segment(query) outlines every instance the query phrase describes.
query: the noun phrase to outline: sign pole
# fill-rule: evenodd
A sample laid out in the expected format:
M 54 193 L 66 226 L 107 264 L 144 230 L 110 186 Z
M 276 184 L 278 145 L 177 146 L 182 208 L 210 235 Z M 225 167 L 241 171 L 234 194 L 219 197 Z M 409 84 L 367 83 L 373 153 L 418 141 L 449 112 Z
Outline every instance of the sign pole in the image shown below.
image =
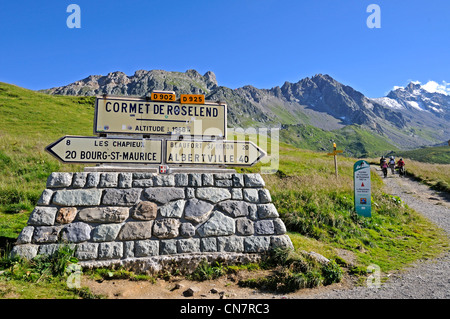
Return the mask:
M 337 154 L 344 152 L 341 150 L 337 150 L 337 148 L 336 143 L 333 143 L 333 152 L 331 153 L 327 153 L 327 155 L 332 156 L 330 155 L 334 156 L 334 157 L 335 175 L 337 179 L 338 177 L 338 171 L 337 158 Z
M 335 155 L 334 156 L 335 171 L 335 175 L 337 179 L 338 178 L 338 174 L 337 159 L 336 147 L 336 143 L 333 143 L 333 150 Z

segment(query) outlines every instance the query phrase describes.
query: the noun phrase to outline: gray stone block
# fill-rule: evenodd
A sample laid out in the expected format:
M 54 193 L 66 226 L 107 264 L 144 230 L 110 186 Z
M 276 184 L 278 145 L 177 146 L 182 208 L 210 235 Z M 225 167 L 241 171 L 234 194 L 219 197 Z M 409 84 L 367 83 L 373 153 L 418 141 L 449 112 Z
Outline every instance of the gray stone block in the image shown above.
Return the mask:
M 173 218 L 162 218 L 164 219 L 159 219 L 154 221 L 153 228 L 153 235 L 159 238 L 164 239 L 174 238 L 178 236 L 179 228 L 180 227 L 180 223 L 179 219 Z
M 201 251 L 204 252 L 217 252 L 217 238 L 215 237 L 208 237 L 206 238 L 201 238 Z
M 233 181 L 231 180 L 224 179 L 222 180 L 215 180 L 215 186 L 220 187 L 232 187 L 233 185 Z
M 44 207 L 36 206 L 30 215 L 28 222 L 28 225 L 37 226 L 50 226 L 54 224 L 57 211 L 57 207 Z
M 202 201 L 197 199 L 191 199 L 186 202 L 186 203 L 184 211 L 184 216 L 186 219 L 195 223 L 200 223 L 206 220 L 209 216 L 214 206 L 206 201 Z
M 123 257 L 126 258 L 133 258 L 134 256 L 134 241 L 126 241 L 122 243 L 124 248 Z
M 30 244 L 26 244 L 24 245 L 15 245 L 11 251 L 10 255 L 14 258 L 14 257 L 18 256 L 29 260 L 33 259 L 37 254 L 39 246 L 37 245 Z
M 265 252 L 269 250 L 270 248 L 270 236 L 250 236 L 244 238 L 244 251 L 248 253 L 256 253 Z
M 273 220 L 275 232 L 275 234 L 280 235 L 285 234 L 287 230 L 286 231 L 286 227 L 284 223 L 280 218 L 277 218 Z
M 73 174 L 72 188 L 83 188 L 86 184 L 87 177 L 88 173 L 82 172 L 77 172 Z
M 107 187 L 117 187 L 118 183 L 118 174 L 116 173 L 101 173 L 98 187 L 102 188 Z
M 198 188 L 196 193 L 196 197 L 200 199 L 206 200 L 214 203 L 218 203 L 219 202 L 227 199 L 231 199 L 231 194 L 229 190 L 225 188 Z
M 148 188 L 144 190 L 145 197 L 151 201 L 154 201 L 163 204 L 165 204 L 171 201 L 179 199 L 184 199 L 185 195 L 184 188 L 166 187 L 156 187 L 152 188 Z
M 272 202 L 271 196 L 269 190 L 267 189 L 259 189 L 258 191 L 260 203 L 268 203 Z
M 153 173 L 137 172 L 136 173 L 132 173 L 133 179 L 152 179 L 155 174 Z
M 213 174 L 208 173 L 204 173 L 203 175 L 202 173 L 202 185 L 205 186 L 214 186 L 214 179 Z
M 133 181 L 132 184 L 133 187 L 149 187 L 153 186 L 153 179 L 138 179 Z
M 115 241 L 116 238 L 122 226 L 121 224 L 101 224 L 93 228 L 92 235 L 92 241 L 97 242 L 106 242 Z
M 178 174 L 174 174 L 174 178 L 175 186 L 179 187 L 188 186 L 188 174 L 184 173 L 176 173 Z
M 37 205 L 48 205 L 51 203 L 51 199 L 54 192 L 52 191 L 54 190 L 46 189 L 42 192 L 42 193 L 37 203 Z
M 94 206 L 99 205 L 101 200 L 102 190 L 98 189 L 76 189 L 74 190 L 60 190 L 56 191 L 56 193 L 53 198 L 53 203 L 57 205 L 64 206 Z
M 247 203 L 243 201 L 232 200 L 228 200 L 222 202 L 217 205 L 218 208 L 229 215 L 233 217 L 240 217 L 247 216 L 248 214 L 248 203 Z
M 167 186 L 165 187 L 175 186 L 175 180 L 174 175 L 155 175 L 153 178 L 153 186 Z
M 182 199 L 176 201 L 170 202 L 159 208 L 160 215 L 163 217 L 180 218 L 181 218 L 183 213 L 186 201 Z
M 271 203 L 269 204 L 265 204 L 257 205 L 257 209 L 258 215 L 260 219 L 271 218 L 275 218 L 279 217 L 279 215 L 275 206 Z
M 121 188 L 131 188 L 132 186 L 133 181 L 132 178 L 132 173 L 120 173 L 119 176 L 118 183 L 118 187 Z
M 80 260 L 93 260 L 97 259 L 98 253 L 98 243 L 81 243 L 76 245 L 75 257 L 79 259 Z
M 217 243 L 218 251 L 221 252 L 243 252 L 244 250 L 244 238 L 236 236 L 230 236 L 226 237 L 218 237 L 217 239 Z
M 72 173 L 58 172 L 55 172 L 51 173 L 47 180 L 47 186 L 48 188 L 67 187 L 71 186 L 72 182 L 72 178 L 73 174 Z
M 67 224 L 61 231 L 61 239 L 66 242 L 73 243 L 77 243 L 85 241 L 88 241 L 90 238 L 91 228 L 88 224 L 81 222 L 74 222 L 76 223 Z
M 182 223 L 180 227 L 180 235 L 186 238 L 193 237 L 195 234 L 195 228 L 191 223 L 185 222 L 187 223 Z
M 34 227 L 32 226 L 25 226 L 22 230 L 17 239 L 15 244 L 26 244 L 30 243 L 34 232 Z
M 252 203 L 259 203 L 259 196 L 258 189 L 248 188 L 244 188 L 243 190 L 243 194 L 244 200 L 249 202 Z
M 61 227 L 59 226 L 41 226 L 39 227 L 35 227 L 32 241 L 34 242 L 32 243 L 55 243 L 58 241 L 60 230 L 61 232 Z
M 241 235 L 247 236 L 248 235 L 253 235 L 254 233 L 254 225 L 253 221 L 247 218 L 237 218 L 236 221 L 236 234 Z
M 110 189 L 106 189 L 102 202 L 105 205 L 130 206 L 134 205 L 139 201 L 142 189 L 137 188 L 121 189 L 117 189 L 114 188 Z
M 232 180 L 233 182 L 233 186 L 236 187 L 244 187 L 244 182 L 243 175 L 241 174 L 233 174 Z
M 189 174 L 188 175 L 188 186 L 197 187 L 202 186 L 202 174 L 200 173 L 191 173 Z
M 135 256 L 138 257 L 142 257 L 155 256 L 159 254 L 159 241 L 155 240 L 140 240 L 135 242 Z
M 126 241 L 127 240 L 134 240 L 147 239 L 151 237 L 152 231 L 153 221 L 130 221 L 125 223 L 122 228 L 117 237 L 118 240 Z
M 78 219 L 85 222 L 92 223 L 119 223 L 123 222 L 128 218 L 129 214 L 129 208 L 125 207 L 92 207 L 90 208 L 84 208 L 79 211 L 78 215 Z
M 186 199 L 190 199 L 195 198 L 195 188 L 191 187 L 187 187 L 186 190 Z
M 272 236 L 271 239 L 271 248 L 285 248 L 294 249 L 291 239 L 286 235 L 283 235 L 279 236 Z
M 231 180 L 234 174 L 228 173 L 214 173 L 216 174 L 212 174 L 214 175 L 214 179 L 217 180 Z
M 243 199 L 243 195 L 242 190 L 241 188 L 232 188 L 231 191 L 231 198 L 234 200 L 241 200 Z
M 122 258 L 123 254 L 123 243 L 121 242 L 106 242 L 104 243 L 100 243 L 98 247 L 98 259 L 118 259 Z
M 202 237 L 217 236 L 224 236 L 231 235 L 235 233 L 235 222 L 233 218 L 225 216 L 224 214 L 218 211 L 214 211 L 211 216 L 210 219 L 200 226 L 197 230 L 198 234 Z
M 86 181 L 85 187 L 90 188 L 97 187 L 98 183 L 99 185 L 100 177 L 100 173 L 96 172 L 90 172 L 92 173 L 88 173 Z
M 254 223 L 255 234 L 262 235 L 269 235 L 274 234 L 275 230 L 274 227 L 273 220 L 269 219 L 265 220 L 259 220 Z
M 244 181 L 245 187 L 265 187 L 265 183 L 260 174 L 244 174 Z
M 177 240 L 177 249 L 178 253 L 193 253 L 200 252 L 200 239 L 198 238 L 190 238 L 188 239 L 181 239 Z
M 167 255 L 176 254 L 177 252 L 177 240 L 173 240 L 161 240 L 159 245 L 160 247 L 160 255 Z

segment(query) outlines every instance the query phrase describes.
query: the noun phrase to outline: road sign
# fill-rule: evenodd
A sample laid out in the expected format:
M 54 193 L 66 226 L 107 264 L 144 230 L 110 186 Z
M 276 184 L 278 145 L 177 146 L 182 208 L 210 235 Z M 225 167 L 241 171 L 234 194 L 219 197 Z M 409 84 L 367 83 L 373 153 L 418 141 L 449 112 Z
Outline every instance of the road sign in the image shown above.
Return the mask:
M 327 153 L 327 155 L 334 155 L 334 156 L 338 154 L 339 153 L 343 153 L 343 151 L 341 150 L 335 150 L 331 153 Z
M 204 139 L 212 136 L 222 139 L 226 138 L 226 104 L 221 104 L 213 102 L 205 102 L 205 104 L 182 104 L 175 102 L 167 102 L 149 101 L 145 99 L 124 97 L 97 97 L 95 107 L 94 134 L 105 133 L 159 135 L 184 134 L 188 134 L 192 136 L 200 136 Z
M 151 94 L 151 100 L 156 101 L 166 101 L 175 102 L 176 98 L 175 92 L 173 91 L 153 91 Z
M 122 163 L 145 164 L 160 164 L 162 161 L 162 140 L 138 139 L 116 138 L 82 137 L 84 136 L 66 136 L 46 147 L 47 151 L 58 159 L 63 162 L 78 163 Z
M 355 163 L 353 167 L 354 177 L 354 193 L 355 209 L 358 214 L 367 217 L 371 217 L 371 188 L 370 169 L 370 165 L 365 160 L 360 160 Z
M 217 165 L 240 166 L 252 166 L 261 160 L 266 154 L 263 150 L 250 141 L 210 141 L 188 140 L 180 141 L 166 140 L 166 162 L 169 164 L 186 164 Z
M 205 96 L 200 94 L 181 94 L 180 97 L 180 103 L 185 104 L 204 104 L 205 102 Z

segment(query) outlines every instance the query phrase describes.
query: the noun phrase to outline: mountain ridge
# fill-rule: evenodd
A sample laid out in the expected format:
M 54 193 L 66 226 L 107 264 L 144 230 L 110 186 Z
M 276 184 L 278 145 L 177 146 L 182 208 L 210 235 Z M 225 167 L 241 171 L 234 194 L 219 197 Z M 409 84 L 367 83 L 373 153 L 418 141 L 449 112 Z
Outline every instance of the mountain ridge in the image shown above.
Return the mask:
M 259 89 L 251 85 L 247 85 L 234 89 L 219 85 L 213 72 L 209 71 L 203 75 L 192 69 L 185 72 L 178 72 L 159 70 L 138 70 L 131 77 L 119 71 L 109 73 L 105 76 L 99 75 L 92 75 L 70 84 L 41 91 L 49 94 L 87 96 L 107 94 L 111 95 L 148 96 L 154 90 L 167 90 L 174 91 L 178 94 L 205 94 L 206 99 L 226 101 L 228 108 L 228 122 L 230 127 L 285 127 L 291 125 L 310 125 L 326 131 L 338 130 L 350 125 L 358 125 L 383 139 L 388 143 L 405 149 L 431 145 L 447 140 L 450 135 L 450 129 L 446 123 L 450 118 L 450 98 L 440 93 L 431 93 L 411 82 L 407 87 L 390 91 L 387 96 L 379 98 L 368 98 L 362 93 L 336 80 L 328 74 L 319 74 L 304 78 L 295 83 L 286 81 L 280 86 L 276 86 L 269 89 Z

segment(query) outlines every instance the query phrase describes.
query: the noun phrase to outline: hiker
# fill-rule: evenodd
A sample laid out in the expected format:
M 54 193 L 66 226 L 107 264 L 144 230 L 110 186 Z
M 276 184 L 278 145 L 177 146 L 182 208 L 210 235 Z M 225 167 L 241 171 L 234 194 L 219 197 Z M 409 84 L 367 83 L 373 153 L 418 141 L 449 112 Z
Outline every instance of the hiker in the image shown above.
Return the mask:
M 392 174 L 395 174 L 395 163 L 396 165 L 395 161 L 394 156 L 391 156 L 389 162 L 389 166 L 391 169 Z
M 385 160 L 383 163 L 382 161 L 381 167 L 383 174 L 385 178 L 387 177 L 388 165 L 388 164 Z
M 380 167 L 382 168 L 384 162 L 386 162 L 386 159 L 383 155 L 380 159 Z
M 405 174 L 405 163 L 401 157 L 397 163 L 397 167 L 399 171 L 399 175 L 402 176 L 406 175 Z

